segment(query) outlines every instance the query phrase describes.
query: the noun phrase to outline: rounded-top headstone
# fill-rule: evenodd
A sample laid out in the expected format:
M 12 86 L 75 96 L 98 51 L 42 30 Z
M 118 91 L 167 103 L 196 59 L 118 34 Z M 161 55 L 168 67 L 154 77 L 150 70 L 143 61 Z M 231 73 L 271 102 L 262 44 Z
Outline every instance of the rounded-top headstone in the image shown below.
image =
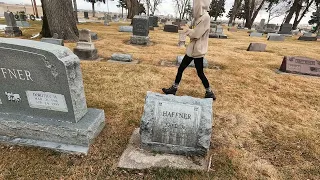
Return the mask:
M 79 41 L 82 42 L 92 42 L 91 37 L 90 30 L 86 29 L 81 29 L 79 32 Z

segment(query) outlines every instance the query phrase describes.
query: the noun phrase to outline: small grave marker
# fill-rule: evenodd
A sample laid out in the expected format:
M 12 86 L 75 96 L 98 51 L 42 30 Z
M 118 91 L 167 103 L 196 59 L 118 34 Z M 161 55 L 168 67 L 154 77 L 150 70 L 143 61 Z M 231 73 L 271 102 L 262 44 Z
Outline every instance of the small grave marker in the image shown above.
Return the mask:
M 267 45 L 262 43 L 250 43 L 249 47 L 248 47 L 247 51 L 252 51 L 261 52 L 265 52 L 266 48 Z
M 320 76 L 320 61 L 313 59 L 305 57 L 293 57 L 285 56 L 279 70 L 283 72 L 293 73 L 300 74 L 318 76 Z

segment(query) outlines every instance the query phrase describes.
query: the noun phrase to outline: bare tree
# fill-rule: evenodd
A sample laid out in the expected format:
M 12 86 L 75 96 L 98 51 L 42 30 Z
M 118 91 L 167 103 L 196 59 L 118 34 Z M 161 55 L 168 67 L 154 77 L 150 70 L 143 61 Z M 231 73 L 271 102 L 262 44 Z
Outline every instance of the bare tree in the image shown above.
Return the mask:
M 179 15 L 180 19 L 184 19 L 186 15 L 188 12 L 188 5 L 190 4 L 190 0 L 173 0 L 174 3 Z
M 162 0 L 145 0 L 147 8 L 147 13 L 148 17 L 150 14 L 150 12 L 153 16 L 158 7 L 162 2 Z
M 245 26 L 246 27 L 250 29 L 251 29 L 252 26 L 254 21 L 257 16 L 259 12 L 265 4 L 266 0 L 244 0 L 245 13 L 245 17 L 246 21 Z
M 267 23 L 268 25 L 270 21 L 275 18 L 279 17 L 283 15 L 288 11 L 290 7 L 287 6 L 287 2 L 283 1 L 277 3 L 271 2 L 269 2 L 269 4 L 267 8 L 266 9 L 267 13 L 268 11 L 268 19 Z

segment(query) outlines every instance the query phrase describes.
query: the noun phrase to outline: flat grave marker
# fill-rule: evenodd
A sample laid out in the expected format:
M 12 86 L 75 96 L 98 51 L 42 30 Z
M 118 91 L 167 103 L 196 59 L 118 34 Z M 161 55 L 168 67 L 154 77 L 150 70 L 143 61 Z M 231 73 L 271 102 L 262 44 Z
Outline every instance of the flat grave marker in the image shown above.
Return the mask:
M 320 76 L 320 61 L 313 59 L 305 57 L 295 57 L 285 56 L 281 65 L 280 69 L 278 69 L 282 72 L 285 72 L 299 74 L 316 76 Z

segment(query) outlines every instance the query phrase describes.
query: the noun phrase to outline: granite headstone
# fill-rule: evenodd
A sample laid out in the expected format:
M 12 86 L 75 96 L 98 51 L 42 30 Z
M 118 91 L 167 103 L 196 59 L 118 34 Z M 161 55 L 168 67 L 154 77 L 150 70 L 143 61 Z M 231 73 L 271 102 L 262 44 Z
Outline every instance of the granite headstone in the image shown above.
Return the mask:
M 262 43 L 250 43 L 249 47 L 248 47 L 247 51 L 252 51 L 261 52 L 265 52 L 266 48 L 267 45 Z
M 1 83 L 0 90 L 0 141 L 8 143 L 46 147 L 61 151 L 81 153 L 87 153 L 92 140 L 96 137 L 105 125 L 104 111 L 96 109 L 88 109 L 87 107 L 79 59 L 68 48 L 41 42 L 27 40 L 17 39 L 0 38 L 0 79 Z
M 293 57 L 285 56 L 279 70 L 283 72 L 295 73 L 300 74 L 318 76 L 320 76 L 320 61 L 313 59 L 305 57 Z
M 150 41 L 149 38 L 149 17 L 147 16 L 141 16 L 135 15 L 137 16 L 134 16 L 132 24 L 133 24 L 133 36 L 131 36 L 130 40 L 131 44 L 144 45 L 148 45 Z
M 212 99 L 202 99 L 185 96 L 180 97 L 178 96 L 157 94 L 157 93 L 148 92 L 145 100 L 144 113 L 141 120 L 140 130 L 141 140 L 141 147 L 146 150 L 163 153 L 167 153 L 187 155 L 196 155 L 205 156 L 209 150 L 212 131 L 212 114 Z

